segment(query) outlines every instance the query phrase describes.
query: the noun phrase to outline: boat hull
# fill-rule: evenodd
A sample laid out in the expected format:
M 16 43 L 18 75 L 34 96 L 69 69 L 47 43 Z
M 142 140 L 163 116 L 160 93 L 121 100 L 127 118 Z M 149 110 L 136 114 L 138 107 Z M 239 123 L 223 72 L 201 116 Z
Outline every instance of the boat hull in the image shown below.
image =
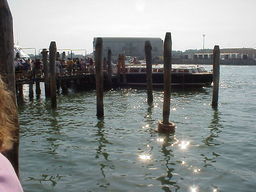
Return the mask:
M 210 86 L 212 82 L 213 78 L 213 77 L 212 73 L 172 73 L 171 76 L 171 85 L 177 87 L 199 87 Z M 147 84 L 146 79 L 146 73 L 127 73 L 129 74 L 124 74 L 120 75 L 120 81 L 121 85 L 125 86 L 134 87 L 146 87 Z M 152 75 L 153 87 L 163 87 L 164 77 L 163 78 L 163 73 L 153 73 Z

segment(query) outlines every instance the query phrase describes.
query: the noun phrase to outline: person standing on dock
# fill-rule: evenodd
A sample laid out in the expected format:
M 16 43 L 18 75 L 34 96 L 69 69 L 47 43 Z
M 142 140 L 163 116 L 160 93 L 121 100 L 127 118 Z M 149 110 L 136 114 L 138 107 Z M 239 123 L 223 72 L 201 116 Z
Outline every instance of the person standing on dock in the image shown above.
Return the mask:
M 55 62 L 56 68 L 56 76 L 59 77 L 61 69 L 61 63 L 59 58 L 57 58 Z
M 13 167 L 8 159 L 2 154 L 6 151 L 11 149 L 14 141 L 15 141 L 15 138 L 13 138 L 14 133 L 18 130 L 16 130 L 15 121 L 15 115 L 17 112 L 16 107 L 14 103 L 11 95 L 9 91 L 7 90 L 5 85 L 0 76 L 0 191 L 3 192 L 23 192 L 23 191 L 22 187 Z
M 67 66 L 67 70 L 69 75 L 71 75 L 73 70 L 74 64 L 73 60 L 70 58 L 69 57 L 67 63 L 66 61 Z

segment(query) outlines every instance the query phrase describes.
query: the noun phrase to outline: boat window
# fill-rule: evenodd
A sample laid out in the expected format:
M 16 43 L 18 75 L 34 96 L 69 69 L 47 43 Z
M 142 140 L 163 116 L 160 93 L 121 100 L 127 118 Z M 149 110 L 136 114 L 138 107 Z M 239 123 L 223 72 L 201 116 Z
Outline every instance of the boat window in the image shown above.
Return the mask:
M 205 69 L 201 67 L 199 67 L 198 70 L 200 72 L 205 72 Z
M 130 68 L 130 72 L 139 72 L 139 68 Z
M 158 69 L 158 72 L 163 72 L 163 69 Z
M 153 69 L 153 72 L 157 72 L 157 69 Z
M 146 72 L 146 68 L 141 68 L 141 72 Z

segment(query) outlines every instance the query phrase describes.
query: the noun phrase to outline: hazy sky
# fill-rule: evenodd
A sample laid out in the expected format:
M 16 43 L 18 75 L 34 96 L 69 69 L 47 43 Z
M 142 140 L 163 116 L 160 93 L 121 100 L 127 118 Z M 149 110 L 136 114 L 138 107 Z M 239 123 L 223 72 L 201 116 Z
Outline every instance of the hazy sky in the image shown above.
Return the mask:
M 247 47 L 256 48 L 256 0 L 89 0 L 8 0 L 13 17 L 15 42 L 22 47 L 30 47 L 40 49 L 49 47 L 50 41 L 55 40 L 58 48 L 87 49 L 91 53 L 93 37 L 99 36 L 106 37 L 161 37 L 163 40 L 166 32 L 172 32 L 173 50 L 200 49 L 203 47 L 203 34 L 205 34 L 205 48 L 212 48 L 217 43 L 221 48 L 238 47 Z

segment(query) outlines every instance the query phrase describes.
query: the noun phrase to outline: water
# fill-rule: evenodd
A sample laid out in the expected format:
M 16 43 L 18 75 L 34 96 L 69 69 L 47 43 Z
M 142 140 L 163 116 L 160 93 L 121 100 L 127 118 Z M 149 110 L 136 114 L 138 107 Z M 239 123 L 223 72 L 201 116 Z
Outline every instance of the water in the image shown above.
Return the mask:
M 21 130 L 20 147 L 20 175 L 22 184 L 26 192 L 67 192 L 71 191 L 88 192 L 101 192 L 109 191 L 113 192 L 126 191 L 130 192 L 187 191 L 193 192 L 197 191 L 254 192 L 256 187 L 256 168 L 255 163 L 256 155 L 255 151 L 256 147 L 256 122 L 255 117 L 256 105 L 256 95 L 255 66 L 221 66 L 221 73 L 219 105 L 218 110 L 213 110 L 210 105 L 212 92 L 212 88 L 207 88 L 191 91 L 180 91 L 172 93 L 171 110 L 171 119 L 177 126 L 175 135 L 166 135 L 155 132 L 158 124 L 158 120 L 162 120 L 162 110 L 163 92 L 154 90 L 154 107 L 148 108 L 146 100 L 146 91 L 133 89 L 115 90 L 106 93 L 104 98 L 105 112 L 105 120 L 97 120 L 96 115 L 95 92 L 71 93 L 65 96 L 61 95 L 58 98 L 58 109 L 54 111 L 50 109 L 50 103 L 42 97 L 32 102 L 27 101 L 29 96 L 25 95 L 25 104 L 19 108 Z

